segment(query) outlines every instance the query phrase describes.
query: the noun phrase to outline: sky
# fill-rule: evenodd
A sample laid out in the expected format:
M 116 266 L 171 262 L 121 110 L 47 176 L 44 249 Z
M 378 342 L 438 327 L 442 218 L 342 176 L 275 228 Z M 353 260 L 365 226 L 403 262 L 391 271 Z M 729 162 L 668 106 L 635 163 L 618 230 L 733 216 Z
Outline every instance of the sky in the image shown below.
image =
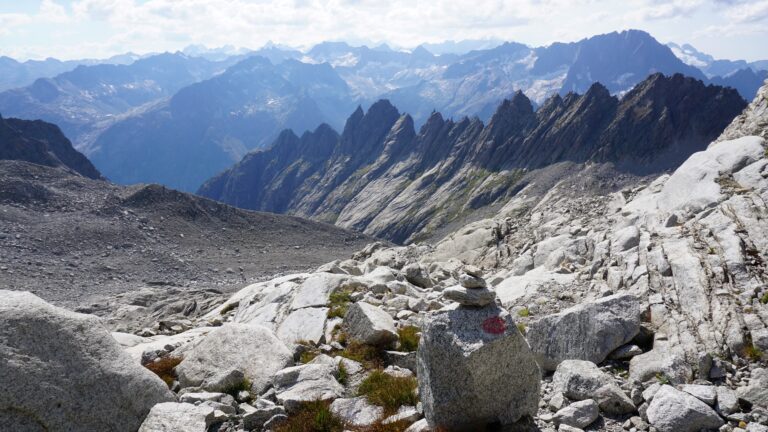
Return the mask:
M 568 42 L 599 34 L 633 28 L 647 31 L 662 42 L 689 43 L 701 51 L 723 59 L 744 59 L 750 61 L 768 59 L 768 0 L 391 0 L 11 0 L 0 0 L 0 54 L 20 59 L 55 57 L 60 59 L 101 58 L 130 51 L 140 54 L 179 50 L 191 44 L 202 44 L 212 48 L 227 45 L 255 49 L 271 42 L 305 49 L 321 41 L 345 41 L 357 45 L 387 43 L 394 47 L 411 48 L 425 42 L 434 43 L 450 40 L 491 39 L 520 42 L 533 46 L 546 45 L 555 41 Z

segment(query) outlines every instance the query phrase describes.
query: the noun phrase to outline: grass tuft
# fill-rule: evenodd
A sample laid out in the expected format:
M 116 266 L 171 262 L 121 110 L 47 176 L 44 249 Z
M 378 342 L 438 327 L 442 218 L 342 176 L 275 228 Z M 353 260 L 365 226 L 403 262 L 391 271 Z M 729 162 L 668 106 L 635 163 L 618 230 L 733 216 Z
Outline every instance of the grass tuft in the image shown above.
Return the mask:
M 241 391 L 251 391 L 252 383 L 247 377 L 240 384 L 227 389 L 224 393 L 228 394 L 237 399 L 237 394 Z
M 420 330 L 417 326 L 406 326 L 398 329 L 399 340 L 400 344 L 400 351 L 407 352 L 412 352 L 417 350 L 420 338 L 419 334 Z
M 517 323 L 516 325 L 519 331 L 520 331 L 524 336 L 527 330 L 527 325 L 524 323 Z
M 348 384 L 349 378 L 349 374 L 346 367 L 343 362 L 339 362 L 337 370 L 337 380 L 341 385 L 345 386 Z
M 661 373 L 657 373 L 655 376 L 655 377 L 659 383 L 659 384 L 664 385 L 669 385 L 670 383 L 670 379 L 665 375 Z
M 354 341 L 350 341 L 339 355 L 358 362 L 368 369 L 373 369 L 382 368 L 385 363 L 384 351 L 379 348 Z
M 529 317 L 530 315 L 530 310 L 526 307 L 521 309 L 517 312 L 517 313 L 519 317 Z
M 175 370 L 175 368 L 184 358 L 169 356 L 154 362 L 146 364 L 145 367 L 160 377 L 168 386 L 170 388 L 177 377 Z
M 380 370 L 374 370 L 360 385 L 358 391 L 358 396 L 365 396 L 370 403 L 376 405 L 383 407 L 388 413 L 394 413 L 403 405 L 415 405 L 419 402 L 415 392 L 417 386 L 417 381 L 415 377 L 395 377 L 385 373 Z
M 330 294 L 328 303 L 329 309 L 327 315 L 328 318 L 342 318 L 345 316 L 349 306 L 352 302 L 352 298 L 351 295 L 353 291 L 349 289 L 341 289 L 343 290 L 338 290 Z
M 766 294 L 763 294 L 759 301 L 763 304 L 768 304 L 768 292 L 764 293 Z
M 753 345 L 755 344 L 750 344 L 745 348 L 745 352 L 744 353 L 746 357 L 747 358 L 753 361 L 757 361 L 761 360 L 763 356 L 763 352 L 758 348 Z
M 320 401 L 305 402 L 297 413 L 289 418 L 287 422 L 276 427 L 274 432 L 343 432 L 345 428 L 343 422 L 331 413 L 328 403 Z

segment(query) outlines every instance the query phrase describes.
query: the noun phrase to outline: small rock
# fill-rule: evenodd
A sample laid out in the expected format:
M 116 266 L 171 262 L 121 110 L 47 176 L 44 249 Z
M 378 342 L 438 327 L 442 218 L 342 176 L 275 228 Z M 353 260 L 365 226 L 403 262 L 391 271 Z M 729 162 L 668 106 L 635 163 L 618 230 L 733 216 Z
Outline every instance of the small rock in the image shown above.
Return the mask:
M 343 396 L 344 388 L 335 380 L 336 367 L 324 364 L 308 364 L 287 368 L 280 371 L 273 376 L 272 381 L 278 402 L 290 413 L 296 412 L 304 402 L 320 400 L 327 401 Z
M 600 409 L 609 414 L 622 414 L 634 412 L 635 407 L 631 399 L 613 381 L 612 377 L 601 371 L 593 362 L 578 360 L 566 360 L 559 364 L 552 380 L 554 390 L 573 400 L 579 400 L 594 399 L 599 405 Z
M 418 421 L 417 421 L 408 427 L 404 432 L 430 432 L 431 430 L 426 419 L 422 419 Z
M 590 399 L 576 402 L 556 412 L 553 417 L 553 422 L 557 425 L 563 424 L 574 427 L 583 429 L 593 423 L 599 416 L 599 408 L 597 403 Z
M 626 360 L 630 359 L 635 356 L 639 355 L 643 353 L 642 349 L 636 345 L 632 344 L 628 344 L 620 347 L 611 353 L 608 358 L 614 360 Z
M 721 415 L 726 416 L 739 411 L 738 397 L 735 391 L 723 386 L 716 387 L 717 397 L 717 402 L 716 409 Z
M 692 395 L 678 390 L 665 384 L 655 395 L 648 408 L 647 415 L 650 424 L 661 432 L 697 432 L 703 429 L 717 429 L 725 423 L 712 408 Z
M 205 432 L 216 420 L 213 407 L 199 406 L 187 403 L 166 402 L 155 405 L 151 410 L 139 429 L 139 432 L 173 432 L 177 431 L 192 432 Z
M 388 424 L 400 422 L 409 422 L 411 423 L 417 421 L 421 416 L 416 407 L 412 406 L 401 406 L 396 414 L 393 415 L 386 418 L 382 421 L 382 424 Z
M 470 289 L 481 289 L 487 287 L 487 283 L 483 278 L 467 274 L 463 274 L 459 276 L 459 283 L 462 287 Z
M 372 425 L 378 421 L 384 414 L 384 408 L 370 404 L 364 396 L 353 398 L 340 398 L 333 401 L 330 406 L 330 411 L 339 418 L 343 420 L 348 425 L 356 427 L 364 427 Z
M 485 306 L 494 302 L 496 298 L 496 293 L 493 291 L 486 288 L 468 288 L 459 286 L 455 286 L 446 289 L 443 291 L 443 295 L 446 299 L 457 302 L 462 305 L 467 306 L 473 306 L 480 307 Z
M 398 337 L 393 318 L 380 308 L 364 302 L 356 302 L 350 306 L 344 320 L 344 325 L 350 338 L 364 344 L 379 346 L 383 346 L 390 345 L 397 341 Z
M 679 389 L 692 395 L 706 403 L 711 406 L 714 406 L 717 396 L 716 388 L 713 386 L 693 384 L 688 384 L 683 386 Z

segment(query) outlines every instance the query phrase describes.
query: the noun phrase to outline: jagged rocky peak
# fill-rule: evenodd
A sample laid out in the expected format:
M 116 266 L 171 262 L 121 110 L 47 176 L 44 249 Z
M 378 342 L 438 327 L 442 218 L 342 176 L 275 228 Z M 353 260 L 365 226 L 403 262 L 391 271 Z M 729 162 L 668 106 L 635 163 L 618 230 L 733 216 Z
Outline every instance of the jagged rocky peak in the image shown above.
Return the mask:
M 518 90 L 511 99 L 505 99 L 499 106 L 489 122 L 488 127 L 493 130 L 494 135 L 507 135 L 511 133 L 518 132 L 527 127 L 535 120 L 535 114 L 533 106 L 530 100 L 523 92 Z
M 352 113 L 340 138 L 334 144 L 330 133 L 322 148 L 333 146 L 332 155 L 324 160 L 299 152 L 292 158 L 279 158 L 281 143 L 277 141 L 269 151 L 252 154 L 239 164 L 203 185 L 199 194 L 251 209 L 286 212 L 334 223 L 399 242 L 409 242 L 428 237 L 442 226 L 479 208 L 508 199 L 532 179 L 522 179 L 526 173 L 561 163 L 610 163 L 622 173 L 645 175 L 675 168 L 691 154 L 706 148 L 744 107 L 745 103 L 736 92 L 677 75 L 669 77 L 658 74 L 649 77 L 620 100 L 610 94 L 605 86 L 594 83 L 583 96 L 575 93 L 550 98 L 540 110 L 534 111 L 531 101 L 521 92 L 502 102 L 487 125 L 476 118 L 452 122 L 435 111 L 417 133 L 409 115 L 402 115 L 387 99 L 376 102 L 366 112 L 360 107 Z M 314 135 L 304 135 L 302 147 L 313 147 Z M 291 199 L 277 199 L 277 190 Z

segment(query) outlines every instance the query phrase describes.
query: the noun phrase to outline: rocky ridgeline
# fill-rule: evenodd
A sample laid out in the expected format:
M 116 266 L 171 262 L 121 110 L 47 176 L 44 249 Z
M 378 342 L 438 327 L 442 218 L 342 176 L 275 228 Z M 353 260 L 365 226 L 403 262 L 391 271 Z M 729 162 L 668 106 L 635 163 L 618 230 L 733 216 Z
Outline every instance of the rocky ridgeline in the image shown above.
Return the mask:
M 182 326 L 153 326 L 136 334 L 114 333 L 112 339 L 94 319 L 55 308 L 28 294 L 0 294 L 0 353 L 11 367 L 0 369 L 0 377 L 11 391 L 0 393 L 0 422 L 29 430 L 135 430 L 142 418 L 141 431 L 341 430 L 457 431 L 502 428 L 559 431 L 597 430 L 758 432 L 768 430 L 768 290 L 765 252 L 768 248 L 768 165 L 765 140 L 758 136 L 744 136 L 717 143 L 691 157 L 672 173 L 607 196 L 585 186 L 592 180 L 589 169 L 552 187 L 543 199 L 520 192 L 493 218 L 469 224 L 433 246 L 388 247 L 374 242 L 348 260 L 329 263 L 312 272 L 292 274 L 247 286 L 216 308 Z M 37 386 L 59 402 L 26 394 Z

